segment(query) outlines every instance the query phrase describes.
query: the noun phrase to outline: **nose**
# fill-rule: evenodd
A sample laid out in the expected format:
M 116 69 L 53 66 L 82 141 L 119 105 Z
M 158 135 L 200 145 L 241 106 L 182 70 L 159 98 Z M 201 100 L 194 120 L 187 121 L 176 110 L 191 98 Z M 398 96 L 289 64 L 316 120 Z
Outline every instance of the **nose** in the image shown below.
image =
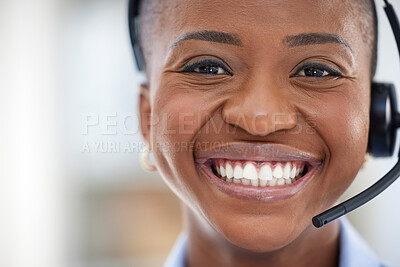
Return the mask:
M 288 97 L 287 93 L 282 87 L 278 85 L 279 82 L 268 81 L 265 77 L 255 79 L 250 79 L 243 83 L 237 94 L 226 102 L 222 110 L 222 116 L 224 121 L 234 126 L 239 127 L 246 131 L 250 134 L 260 136 L 264 136 L 280 130 L 288 130 L 294 128 L 297 124 L 297 113 Z

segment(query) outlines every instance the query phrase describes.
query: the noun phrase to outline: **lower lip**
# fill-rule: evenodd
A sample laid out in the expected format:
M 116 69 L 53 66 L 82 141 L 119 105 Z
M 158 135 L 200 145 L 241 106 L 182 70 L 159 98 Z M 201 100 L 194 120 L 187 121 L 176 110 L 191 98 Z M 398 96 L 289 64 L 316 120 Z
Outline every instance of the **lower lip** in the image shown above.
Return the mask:
M 302 177 L 298 180 L 291 184 L 287 185 L 278 186 L 270 187 L 256 187 L 233 183 L 229 183 L 221 179 L 215 175 L 211 169 L 211 167 L 204 164 L 200 164 L 196 166 L 198 166 L 201 172 L 205 174 L 209 181 L 218 189 L 222 192 L 234 198 L 245 200 L 256 201 L 275 201 L 284 200 L 289 198 L 301 192 L 312 178 L 316 175 L 319 169 L 319 166 L 314 166 Z

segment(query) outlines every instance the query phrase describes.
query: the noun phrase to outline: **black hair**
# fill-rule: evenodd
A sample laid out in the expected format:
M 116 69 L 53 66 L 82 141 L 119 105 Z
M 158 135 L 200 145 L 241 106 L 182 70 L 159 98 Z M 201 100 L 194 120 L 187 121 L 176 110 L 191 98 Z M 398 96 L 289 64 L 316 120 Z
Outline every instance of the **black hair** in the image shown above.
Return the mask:
M 369 45 L 372 52 L 371 55 L 371 61 L 370 76 L 372 80 L 375 75 L 377 66 L 377 61 L 378 39 L 378 23 L 376 6 L 374 0 L 359 0 L 355 2 L 360 4 L 360 10 L 365 14 L 364 19 L 360 20 L 361 25 L 363 38 L 368 45 Z

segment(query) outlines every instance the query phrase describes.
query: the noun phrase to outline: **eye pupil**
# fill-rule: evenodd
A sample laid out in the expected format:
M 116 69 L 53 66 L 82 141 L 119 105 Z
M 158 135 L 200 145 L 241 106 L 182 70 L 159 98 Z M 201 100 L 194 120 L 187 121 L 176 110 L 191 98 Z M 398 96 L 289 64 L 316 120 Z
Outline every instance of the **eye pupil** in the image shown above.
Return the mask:
M 307 68 L 303 70 L 305 71 L 304 72 L 305 76 L 318 77 L 320 77 L 324 75 L 324 71 L 318 70 L 320 69 L 312 68 Z
M 211 74 L 218 74 L 218 66 L 207 65 L 209 66 L 205 66 L 199 67 L 199 71 L 200 73 Z

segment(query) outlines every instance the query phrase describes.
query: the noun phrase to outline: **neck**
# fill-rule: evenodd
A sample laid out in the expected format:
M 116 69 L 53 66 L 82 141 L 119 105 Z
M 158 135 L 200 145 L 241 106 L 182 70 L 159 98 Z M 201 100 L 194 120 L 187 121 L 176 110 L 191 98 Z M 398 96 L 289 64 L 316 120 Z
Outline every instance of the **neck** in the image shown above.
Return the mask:
M 187 260 L 187 267 L 208 266 L 230 266 L 234 267 L 247 266 L 269 266 L 273 267 L 294 266 L 300 267 L 311 266 L 319 266 L 330 267 L 338 266 L 339 244 L 339 222 L 335 221 L 319 229 L 314 228 L 311 224 L 307 227 L 299 237 L 286 246 L 278 250 L 272 252 L 264 253 L 255 252 L 242 248 L 231 243 L 213 228 L 204 217 L 196 214 L 187 206 L 183 205 L 184 222 L 184 226 L 188 233 Z

